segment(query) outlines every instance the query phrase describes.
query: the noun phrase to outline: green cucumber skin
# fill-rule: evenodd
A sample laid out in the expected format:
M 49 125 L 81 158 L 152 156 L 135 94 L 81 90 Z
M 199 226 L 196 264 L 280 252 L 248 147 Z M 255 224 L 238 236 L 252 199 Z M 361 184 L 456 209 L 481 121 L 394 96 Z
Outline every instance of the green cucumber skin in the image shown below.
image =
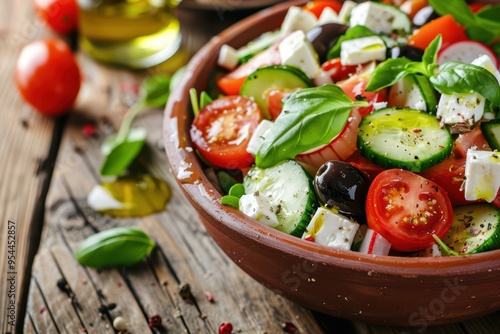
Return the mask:
M 358 147 L 362 156 L 374 163 L 385 168 L 400 168 L 415 172 L 421 172 L 439 163 L 450 155 L 453 144 L 453 140 L 448 128 L 441 128 L 436 118 L 429 114 L 408 108 L 396 108 L 391 107 L 378 110 L 364 117 L 358 128 Z M 406 148 L 401 138 L 409 142 L 417 142 L 419 146 Z M 388 140 L 376 147 L 372 142 L 383 140 L 386 136 Z M 431 136 L 431 139 L 422 140 L 423 135 Z M 419 122 L 415 124 L 409 122 L 412 118 Z M 398 135 L 400 139 L 394 140 L 391 136 Z M 403 150 L 400 156 L 396 156 L 398 150 Z M 414 125 L 421 131 L 415 132 Z M 440 143 L 436 142 L 435 138 L 440 139 Z
M 277 213 L 279 224 L 276 229 L 291 235 L 298 237 L 302 236 L 316 210 L 318 203 L 314 189 L 312 177 L 304 170 L 302 166 L 293 160 L 289 160 L 281 163 L 273 167 L 267 168 L 263 168 L 253 167 L 247 174 L 244 179 L 243 183 L 245 187 L 245 193 L 250 194 L 258 191 L 266 196 L 270 197 L 270 200 L 281 203 L 281 201 L 273 196 L 273 186 L 279 186 L 279 180 L 283 181 L 281 187 L 288 185 L 293 186 L 297 185 L 290 180 L 286 180 L 286 176 L 280 177 L 282 172 L 289 172 L 295 167 L 293 178 L 295 179 L 298 177 L 297 172 L 303 173 L 303 177 L 307 178 L 306 190 L 307 200 L 300 209 L 301 215 L 295 220 L 291 221 L 287 221 L 288 216 L 283 213 Z M 305 189 L 291 189 L 287 188 L 286 193 L 294 193 L 303 192 Z M 269 175 L 270 173 L 280 175 L 279 179 Z
M 461 205 L 454 208 L 454 219 L 453 224 L 449 232 L 442 240 L 452 251 L 456 252 L 460 255 L 474 254 L 494 250 L 500 248 L 500 209 L 493 205 L 488 203 L 475 203 L 471 204 Z M 479 244 L 477 239 L 483 237 L 486 232 L 490 232 L 486 239 Z
M 481 130 L 488 143 L 490 147 L 494 150 L 500 151 L 500 119 L 495 119 L 487 122 L 482 122 L 481 125 Z
M 413 78 L 420 89 L 422 95 L 426 104 L 427 109 L 427 113 L 434 115 L 436 115 L 437 111 L 438 101 L 435 92 L 434 88 L 427 77 L 423 75 L 414 75 Z
M 299 69 L 294 67 L 283 65 L 273 65 L 258 69 L 247 77 L 240 90 L 240 95 L 248 97 L 252 97 L 260 107 L 265 119 L 270 119 L 265 92 L 274 89 L 293 89 L 314 87 L 314 83 Z

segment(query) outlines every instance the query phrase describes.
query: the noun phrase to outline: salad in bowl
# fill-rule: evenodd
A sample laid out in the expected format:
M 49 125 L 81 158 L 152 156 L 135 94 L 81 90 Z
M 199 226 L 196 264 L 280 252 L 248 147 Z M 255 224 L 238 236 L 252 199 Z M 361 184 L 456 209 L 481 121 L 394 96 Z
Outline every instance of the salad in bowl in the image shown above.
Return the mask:
M 181 188 L 196 209 L 212 237 L 241 268 L 268 287 L 304 305 L 332 315 L 381 323 L 419 325 L 431 322 L 418 311 L 430 305 L 454 284 L 454 300 L 431 318 L 435 325 L 499 310 L 498 295 L 484 292 L 500 282 L 500 158 L 497 154 L 500 149 L 500 84 L 496 42 L 500 34 L 500 25 L 493 18 L 499 6 L 468 4 L 461 0 L 453 0 L 453 7 L 436 0 L 422 1 L 321 1 L 284 3 L 258 13 L 213 38 L 191 61 L 181 82 L 167 105 L 164 129 L 167 155 Z

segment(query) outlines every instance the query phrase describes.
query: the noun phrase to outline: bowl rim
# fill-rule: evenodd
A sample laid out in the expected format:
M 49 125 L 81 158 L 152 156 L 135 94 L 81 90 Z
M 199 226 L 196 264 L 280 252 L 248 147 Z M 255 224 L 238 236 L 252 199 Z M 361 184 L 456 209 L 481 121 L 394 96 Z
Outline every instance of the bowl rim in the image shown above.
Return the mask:
M 188 126 L 191 118 L 186 112 L 189 108 L 189 89 L 195 86 L 197 78 L 216 57 L 217 52 L 223 44 L 228 43 L 253 26 L 263 23 L 278 13 L 284 14 L 290 6 L 305 4 L 305 0 L 294 0 L 281 3 L 260 11 L 242 20 L 215 36 L 193 56 L 186 67 L 185 74 L 176 88 L 171 94 L 165 110 L 163 129 L 165 148 L 171 169 L 181 189 L 193 206 L 204 215 L 203 220 L 219 221 L 226 227 L 244 236 L 257 239 L 253 240 L 265 247 L 270 247 L 282 252 L 291 254 L 303 260 L 365 272 L 370 271 L 374 273 L 401 276 L 424 275 L 434 277 L 447 277 L 451 275 L 474 275 L 478 273 L 500 270 L 500 249 L 477 254 L 461 256 L 420 257 L 379 256 L 333 249 L 297 238 L 271 228 L 248 217 L 236 209 L 220 204 L 221 196 L 205 175 L 189 138 Z M 188 171 L 194 175 L 190 182 L 185 182 L 179 179 L 176 172 L 181 170 Z M 179 136 L 179 130 L 187 131 Z

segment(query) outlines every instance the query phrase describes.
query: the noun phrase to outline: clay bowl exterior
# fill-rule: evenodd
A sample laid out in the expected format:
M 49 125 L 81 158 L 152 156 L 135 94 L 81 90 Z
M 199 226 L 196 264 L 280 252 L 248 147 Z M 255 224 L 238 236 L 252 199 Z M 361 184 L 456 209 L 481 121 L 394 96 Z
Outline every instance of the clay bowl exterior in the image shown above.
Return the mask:
M 373 256 L 353 252 L 339 251 L 286 235 L 247 217 L 233 208 L 221 205 L 219 201 L 221 196 L 208 180 L 192 148 L 189 131 L 192 115 L 187 91 L 194 86 L 200 92 L 205 89 L 209 76 L 217 61 L 218 51 L 223 43 L 238 47 L 267 31 L 279 27 L 289 6 L 298 2 L 280 4 L 260 12 L 238 23 L 212 39 L 192 58 L 182 82 L 172 94 L 166 109 L 164 121 L 164 136 L 167 155 L 173 172 L 183 192 L 197 211 L 208 231 L 219 246 L 235 263 L 256 280 L 273 291 L 301 305 L 333 316 L 379 324 L 424 327 L 434 325 L 456 322 L 490 313 L 500 309 L 500 250 L 466 257 L 416 258 Z

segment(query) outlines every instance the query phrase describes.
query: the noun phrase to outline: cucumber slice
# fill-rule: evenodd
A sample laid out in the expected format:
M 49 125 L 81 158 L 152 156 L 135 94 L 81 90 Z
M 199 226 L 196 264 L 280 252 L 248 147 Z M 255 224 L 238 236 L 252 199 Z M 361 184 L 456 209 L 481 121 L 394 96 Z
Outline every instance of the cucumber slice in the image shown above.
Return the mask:
M 437 119 L 431 115 L 407 108 L 383 108 L 363 117 L 358 129 L 358 147 L 362 155 L 374 163 L 386 168 L 400 168 L 416 172 L 421 172 L 444 160 L 451 152 L 453 140 L 449 131 L 446 127 L 441 128 Z
M 301 165 L 292 160 L 288 160 L 281 163 L 270 168 L 262 168 L 254 167 L 249 170 L 243 181 L 246 195 L 258 192 L 268 198 L 270 203 L 275 210 L 279 223 L 275 228 L 286 233 L 299 237 L 301 237 L 312 217 L 317 207 L 317 201 L 312 182 L 312 177 L 303 169 Z
M 412 22 L 407 14 L 402 11 L 397 7 L 389 4 L 383 3 L 378 3 L 376 4 L 382 6 L 388 10 L 394 15 L 394 19 L 392 23 L 392 30 L 396 32 L 403 32 L 406 34 L 410 34 L 412 31 Z
M 486 139 L 490 147 L 494 150 L 500 151 L 500 119 L 496 119 L 486 122 L 482 122 L 481 125 L 481 130 L 483 135 Z
M 478 253 L 498 249 L 500 248 L 500 209 L 489 203 L 476 203 L 458 206 L 453 209 L 454 213 L 454 218 L 452 226 L 450 230 L 442 240 L 444 243 L 454 255 L 460 255 Z
M 290 90 L 312 87 L 314 86 L 313 82 L 300 70 L 294 67 L 283 65 L 276 65 L 272 66 L 269 66 L 258 69 L 247 77 L 240 90 L 240 95 L 248 97 L 253 97 L 255 102 L 259 105 L 263 114 L 266 119 L 270 119 L 267 103 L 267 93 L 271 90 L 275 89 Z
M 435 115 L 437 110 L 438 101 L 436 97 L 435 90 L 427 77 L 422 75 L 410 75 L 403 78 L 391 87 L 388 100 L 390 106 L 398 106 L 416 109 Z

